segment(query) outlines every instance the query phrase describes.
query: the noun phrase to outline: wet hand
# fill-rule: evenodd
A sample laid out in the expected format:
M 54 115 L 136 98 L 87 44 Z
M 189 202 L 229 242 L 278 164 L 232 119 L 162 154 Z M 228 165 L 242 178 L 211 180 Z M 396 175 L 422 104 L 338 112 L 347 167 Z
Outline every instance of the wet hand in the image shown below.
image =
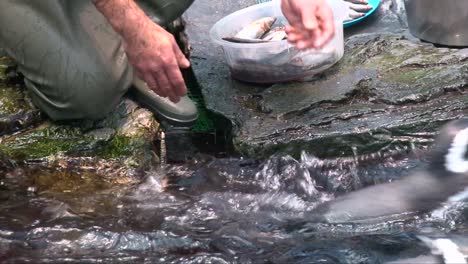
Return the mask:
M 178 46 L 173 35 L 149 19 L 140 26 L 130 40 L 124 39 L 125 48 L 129 62 L 133 65 L 137 75 L 147 83 L 148 87 L 152 89 L 155 93 L 163 97 L 167 97 L 175 103 L 179 101 L 182 96 L 186 95 L 187 90 L 180 68 L 187 68 L 191 65 Z
M 295 44 L 298 49 L 319 48 L 325 44 L 334 34 L 334 26 L 333 13 L 331 8 L 328 4 L 326 0 L 282 0 L 281 6 L 283 13 L 288 20 L 290 25 L 286 27 L 286 31 L 288 34 L 288 41 Z

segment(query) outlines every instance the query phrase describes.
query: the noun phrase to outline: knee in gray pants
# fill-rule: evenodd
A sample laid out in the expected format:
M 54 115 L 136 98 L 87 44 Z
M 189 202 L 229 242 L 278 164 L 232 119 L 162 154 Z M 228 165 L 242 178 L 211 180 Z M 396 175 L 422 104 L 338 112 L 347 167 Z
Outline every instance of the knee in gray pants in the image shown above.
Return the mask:
M 3 27 L 0 31 L 0 43 L 7 52 L 18 64 L 18 69 L 24 74 L 27 87 L 34 103 L 54 120 L 91 118 L 95 119 L 104 117 L 119 101 L 130 85 L 133 79 L 132 69 L 128 62 L 119 37 L 106 20 L 96 9 L 91 1 L 68 1 L 46 0 L 37 1 L 21 0 L 5 0 L 0 2 L 0 23 Z
M 0 31 L 0 43 L 18 63 L 20 71 L 24 74 L 27 86 L 34 103 L 54 120 L 75 119 L 87 118 L 92 119 L 98 119 L 104 117 L 119 101 L 131 84 L 133 77 L 132 67 L 129 65 L 121 44 L 121 39 L 111 27 L 108 22 L 89 0 L 71 1 L 43 0 L 39 1 L 21 0 L 0 0 L 0 23 L 3 27 Z M 146 0 L 147 6 L 154 11 L 150 16 L 157 19 L 159 23 L 169 22 L 179 16 L 194 0 Z
M 62 81 L 51 87 L 44 85 L 41 86 L 26 79 L 25 82 L 32 100 L 35 104 L 53 120 L 86 119 L 90 119 L 94 120 L 103 118 L 115 108 L 128 88 L 133 75 L 130 66 L 121 74 L 103 74 L 109 69 L 103 69 L 100 74 L 95 74 L 91 75 L 85 72 L 77 73 L 75 81 Z

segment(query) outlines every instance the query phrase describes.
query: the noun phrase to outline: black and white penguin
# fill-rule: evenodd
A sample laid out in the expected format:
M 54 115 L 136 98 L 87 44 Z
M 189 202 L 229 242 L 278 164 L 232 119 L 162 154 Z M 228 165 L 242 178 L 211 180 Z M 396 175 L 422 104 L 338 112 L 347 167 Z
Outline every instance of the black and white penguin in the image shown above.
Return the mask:
M 464 193 L 468 194 L 468 156 L 467 152 L 468 144 L 468 117 L 450 122 L 443 127 L 435 141 L 430 154 L 429 163 L 427 167 L 399 180 L 366 188 L 341 196 L 334 200 L 320 205 L 311 213 L 313 217 L 319 220 L 331 223 L 376 222 L 394 219 L 401 219 L 402 215 L 417 213 L 428 212 L 439 207 L 444 203 L 452 199 L 460 199 Z
M 448 235 L 450 236 L 436 237 L 418 236 L 419 240 L 420 240 L 430 249 L 431 253 L 430 255 L 423 255 L 412 258 L 402 259 L 384 263 L 387 264 L 407 264 L 411 263 L 424 264 L 468 264 L 467 258 L 468 254 L 468 238 L 463 236 L 455 235 Z

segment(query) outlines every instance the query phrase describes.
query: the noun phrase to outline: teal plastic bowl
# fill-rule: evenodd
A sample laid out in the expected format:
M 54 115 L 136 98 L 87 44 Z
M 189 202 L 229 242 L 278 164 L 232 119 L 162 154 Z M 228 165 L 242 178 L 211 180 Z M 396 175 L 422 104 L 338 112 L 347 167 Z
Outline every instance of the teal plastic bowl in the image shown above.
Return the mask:
M 373 8 L 370 10 L 363 16 L 359 18 L 349 21 L 343 23 L 343 27 L 346 28 L 350 26 L 354 25 L 360 22 L 372 14 L 379 6 L 381 1 L 379 0 L 368 0 L 368 2 Z M 272 1 L 270 0 L 257 0 L 257 3 L 262 3 Z

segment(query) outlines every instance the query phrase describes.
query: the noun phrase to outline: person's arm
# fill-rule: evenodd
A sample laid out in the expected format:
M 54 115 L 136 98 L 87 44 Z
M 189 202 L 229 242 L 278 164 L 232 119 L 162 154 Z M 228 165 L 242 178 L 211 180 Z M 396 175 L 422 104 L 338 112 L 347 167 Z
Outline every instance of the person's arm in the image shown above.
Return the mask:
M 289 41 L 295 44 L 298 49 L 318 48 L 324 45 L 334 34 L 334 24 L 333 13 L 326 0 L 282 0 L 281 5 L 282 10 L 290 25 L 286 29 Z
M 188 92 L 180 69 L 189 67 L 190 63 L 181 51 L 172 35 L 160 26 L 153 22 L 133 0 L 93 0 L 97 10 L 101 12 L 113 28 L 123 38 L 126 53 L 130 63 L 133 65 L 137 75 L 147 83 L 149 87 L 159 95 L 164 97 L 168 97 L 171 101 L 176 102 Z

